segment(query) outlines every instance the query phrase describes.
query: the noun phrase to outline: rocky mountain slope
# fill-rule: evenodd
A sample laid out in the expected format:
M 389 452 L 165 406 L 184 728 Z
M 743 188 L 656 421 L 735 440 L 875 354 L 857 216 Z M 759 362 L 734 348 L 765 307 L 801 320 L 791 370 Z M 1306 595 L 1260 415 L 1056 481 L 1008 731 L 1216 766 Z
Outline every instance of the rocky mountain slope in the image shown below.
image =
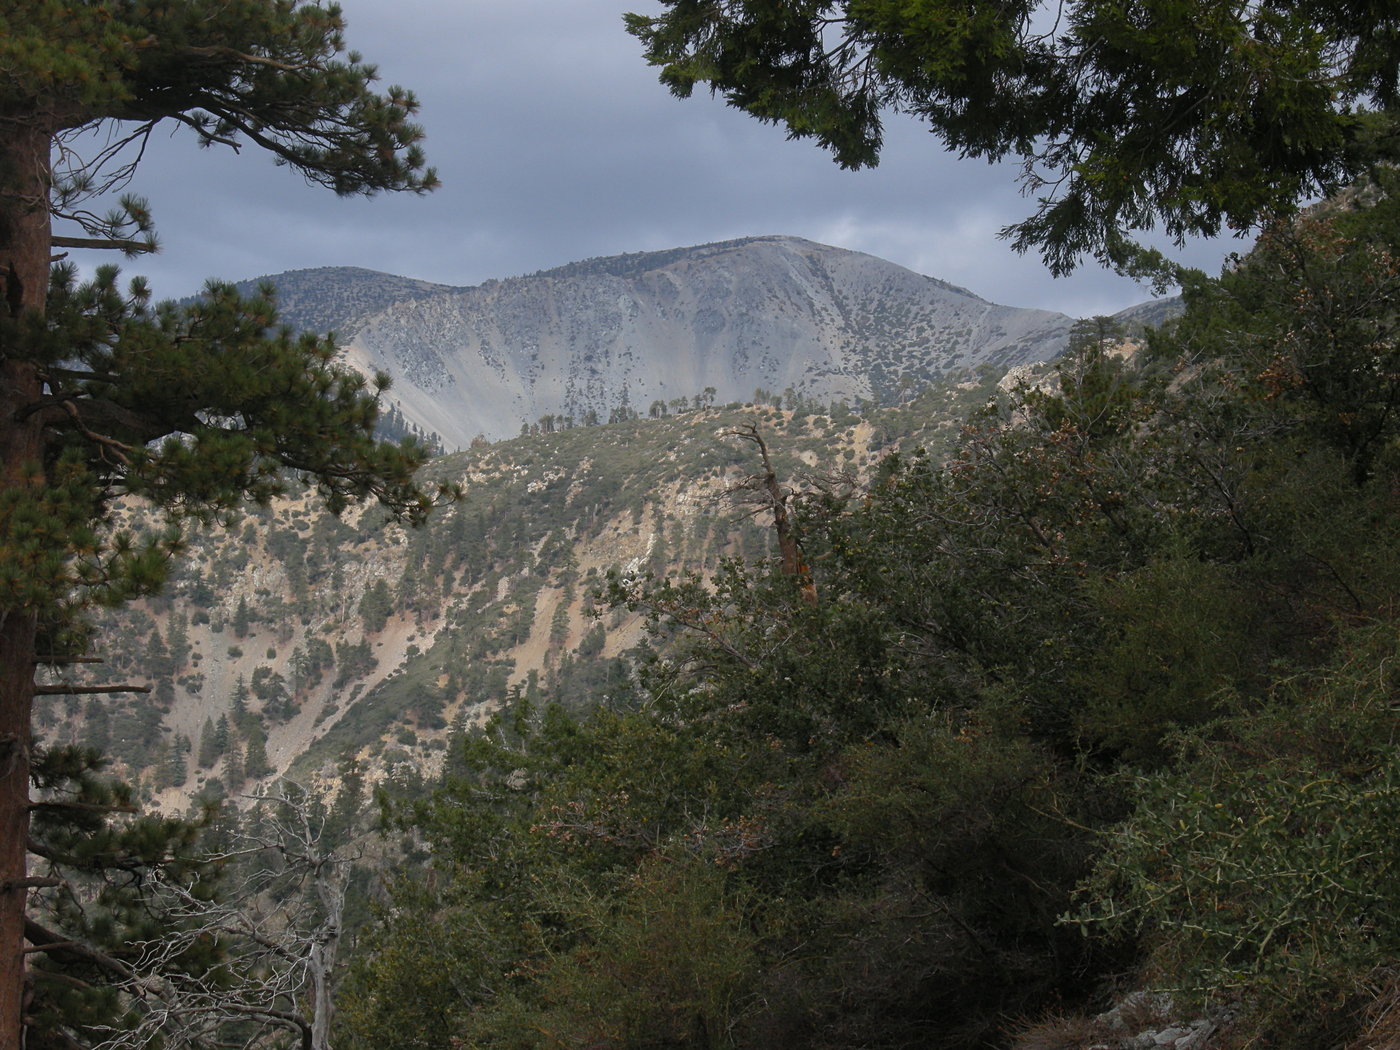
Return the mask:
M 767 556 L 768 531 L 727 504 L 724 493 L 754 467 L 751 448 L 724 436 L 738 426 L 755 425 L 768 434 L 782 474 L 866 474 L 885 452 L 915 443 L 937 447 L 1008 371 L 1025 378 L 1065 346 L 1072 321 L 1061 314 L 1008 308 L 870 256 L 785 237 L 756 237 L 713 245 L 584 261 L 537 274 L 461 289 L 356 269 L 307 270 L 275 276 L 282 315 L 296 329 L 336 330 L 352 363 L 394 376 L 389 406 L 403 423 L 466 450 L 436 460 L 429 469 L 465 483 L 466 498 L 415 533 L 388 524 L 373 510 L 337 521 L 300 499 L 252 512 L 236 529 L 198 536 L 168 593 L 101 623 L 102 679 L 149 682 L 153 693 L 129 701 L 56 699 L 38 721 L 49 738 L 93 744 L 169 806 L 273 774 L 330 775 L 344 761 L 371 762 L 378 777 L 431 771 L 449 732 L 498 707 L 512 690 L 533 690 L 568 703 L 624 686 L 641 625 L 619 612 L 598 616 L 593 594 L 610 570 L 703 571 L 725 555 Z M 141 509 L 132 507 L 123 524 L 140 528 Z M 473 437 L 521 435 L 492 445 Z
M 342 339 L 357 330 L 367 317 L 394 304 L 458 292 L 458 288 L 355 267 L 317 267 L 238 282 L 237 287 L 245 294 L 251 293 L 263 282 L 271 283 L 277 291 L 280 320 L 298 331 L 333 332 Z
M 274 276 L 285 318 L 295 326 L 336 330 L 354 366 L 387 372 L 395 381 L 389 397 L 410 424 L 439 436 L 445 449 L 465 448 L 473 438 L 502 439 L 542 420 L 607 421 L 702 397 L 717 403 L 751 399 L 756 391 L 793 392 L 819 402 L 871 400 L 886 404 L 940 376 L 986 363 L 1003 366 L 1048 360 L 1065 347 L 1072 320 L 1061 313 L 999 306 L 967 291 L 874 257 L 790 237 L 764 236 L 694 247 L 589 260 L 530 275 L 456 289 L 356 270 L 311 270 Z
M 637 617 L 600 607 L 593 596 L 610 570 L 671 572 L 713 569 L 721 556 L 768 557 L 772 541 L 763 519 L 750 519 L 724 497 L 727 490 L 757 467 L 751 446 L 728 435 L 736 426 L 755 425 L 767 436 L 782 477 L 799 486 L 811 475 L 866 475 L 887 451 L 916 444 L 939 449 L 970 411 L 995 393 L 999 371 L 985 367 L 930 389 L 901 407 L 837 413 L 800 398 L 686 410 L 667 416 L 533 434 L 443 457 L 427 469 L 462 481 L 466 496 L 418 531 L 391 525 L 374 509 L 336 520 L 302 498 L 251 512 L 236 526 L 195 536 L 173 583 L 157 598 L 122 609 L 98 625 L 96 680 L 150 684 L 151 694 L 131 697 L 53 697 L 39 714 L 38 729 L 46 740 L 91 744 L 111 756 L 118 772 L 141 782 L 151 799 L 177 809 L 197 794 L 223 794 L 275 774 L 331 778 L 345 761 L 359 762 L 371 779 L 418 777 L 435 769 L 452 729 L 480 720 L 517 689 L 571 703 L 626 687 L 631 671 L 623 655 L 642 638 Z M 132 507 L 118 524 L 140 528 L 141 509 Z

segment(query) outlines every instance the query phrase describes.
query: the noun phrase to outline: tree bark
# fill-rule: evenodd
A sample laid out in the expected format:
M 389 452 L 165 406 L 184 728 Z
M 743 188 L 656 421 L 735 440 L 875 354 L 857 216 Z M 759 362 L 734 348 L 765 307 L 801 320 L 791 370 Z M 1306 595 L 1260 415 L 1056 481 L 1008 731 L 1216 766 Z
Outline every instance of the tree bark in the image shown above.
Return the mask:
M 780 556 L 782 573 L 796 583 L 803 602 L 815 606 L 818 600 L 816 588 L 809 569 L 801 553 L 788 511 L 789 497 L 780 484 L 770 458 L 768 447 L 755 425 L 750 425 L 731 431 L 737 436 L 755 443 L 760 453 L 763 469 L 763 476 L 753 479 L 754 487 L 761 488 L 771 513 Z
M 49 190 L 51 181 L 50 158 L 53 130 L 42 122 L 0 114 L 0 277 L 3 281 L 7 312 L 13 317 L 27 311 L 43 312 L 47 292 L 51 230 L 49 204 Z
M 314 874 L 317 895 L 325 914 L 320 926 L 313 934 L 313 940 L 308 953 L 308 970 L 311 986 L 311 1023 L 310 1050 L 331 1050 L 330 1037 L 334 1004 L 331 989 L 331 976 L 338 950 L 345 893 L 345 879 L 340 864 L 328 859 L 318 866 Z
M 20 1050 L 23 1044 L 25 956 L 24 950 L 31 743 L 37 620 L 34 608 L 0 596 L 0 1050 Z M 50 219 L 48 202 L 51 135 L 48 129 L 0 118 L 0 270 L 4 283 L 5 311 L 12 319 L 43 312 L 48 283 Z M 0 345 L 0 545 L 14 528 L 14 508 L 27 491 L 43 491 L 43 421 L 25 410 L 43 394 L 37 368 L 12 346 Z

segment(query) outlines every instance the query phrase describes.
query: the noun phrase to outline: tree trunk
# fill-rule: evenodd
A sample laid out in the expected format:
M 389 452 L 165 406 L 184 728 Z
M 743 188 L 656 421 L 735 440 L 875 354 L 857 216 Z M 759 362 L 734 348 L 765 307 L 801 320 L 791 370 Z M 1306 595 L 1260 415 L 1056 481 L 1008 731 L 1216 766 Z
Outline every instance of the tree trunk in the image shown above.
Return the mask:
M 798 546 L 797 537 L 788 514 L 788 496 L 779 483 L 771 461 L 766 443 L 755 427 L 750 434 L 743 435 L 754 441 L 760 451 L 764 472 L 761 482 L 769 501 L 780 555 L 780 562 L 783 574 L 796 583 L 803 601 L 815 607 L 818 599 L 814 581 Z
M 308 954 L 308 970 L 311 986 L 311 1050 L 330 1050 L 330 1037 L 334 1005 L 331 990 L 331 976 L 337 954 L 345 893 L 345 874 L 338 863 L 332 861 L 315 872 L 317 894 L 325 913 L 320 928 L 313 933 L 313 941 Z
M 24 610 L 8 609 L 0 611 L 5 620 L 0 625 L 0 1050 L 20 1050 L 24 996 L 24 924 L 25 920 L 29 784 L 30 712 L 32 694 L 35 623 L 33 614 Z
M 0 1050 L 19 1050 L 23 1043 L 25 960 L 24 951 L 32 704 L 34 693 L 36 614 L 34 608 L 0 592 Z M 50 133 L 0 118 L 0 272 L 4 288 L 4 312 L 13 318 L 43 312 L 48 281 L 50 220 L 48 208 Z M 37 415 L 22 416 L 24 412 L 42 393 L 36 367 L 10 346 L 0 345 L 0 546 L 14 551 L 8 535 L 25 527 L 15 522 L 15 505 L 23 502 L 23 490 L 43 490 L 43 424 Z
M 51 131 L 37 121 L 13 120 L 0 113 L 0 283 L 4 287 L 5 312 L 12 316 L 28 311 L 43 312 L 46 297 L 51 246 L 49 200 Z M 0 469 L 8 469 L 11 465 L 7 460 Z

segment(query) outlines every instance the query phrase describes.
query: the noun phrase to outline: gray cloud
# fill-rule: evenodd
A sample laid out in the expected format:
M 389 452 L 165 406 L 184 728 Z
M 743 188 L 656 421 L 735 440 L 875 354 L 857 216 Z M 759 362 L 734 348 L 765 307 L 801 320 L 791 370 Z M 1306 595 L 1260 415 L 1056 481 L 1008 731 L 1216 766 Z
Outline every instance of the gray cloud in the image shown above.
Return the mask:
M 385 83 L 403 83 L 420 96 L 428 150 L 444 188 L 426 197 L 389 196 L 344 200 L 311 186 L 252 151 L 200 150 L 182 133 L 154 142 L 131 189 L 151 199 L 163 244 L 161 255 L 126 263 L 127 270 L 149 274 L 158 296 L 189 295 L 208 277 L 239 279 L 308 266 L 355 265 L 451 284 L 466 284 L 543 269 L 581 258 L 699 243 L 752 234 L 786 233 L 875 254 L 1003 303 L 1059 309 L 1078 316 L 1115 310 L 1148 297 L 1144 289 L 1093 267 L 1060 282 L 1050 278 L 1036 258 L 1016 256 L 995 233 L 1029 211 L 1014 183 L 1014 168 L 959 161 L 916 125 L 894 120 L 882 166 L 870 172 L 844 172 L 811 143 L 795 141 L 707 97 L 676 101 L 660 86 L 620 24 L 626 0 L 455 0 L 346 0 L 350 44 L 379 64 Z M 1191 261 L 1213 268 L 1234 243 L 1195 246 Z

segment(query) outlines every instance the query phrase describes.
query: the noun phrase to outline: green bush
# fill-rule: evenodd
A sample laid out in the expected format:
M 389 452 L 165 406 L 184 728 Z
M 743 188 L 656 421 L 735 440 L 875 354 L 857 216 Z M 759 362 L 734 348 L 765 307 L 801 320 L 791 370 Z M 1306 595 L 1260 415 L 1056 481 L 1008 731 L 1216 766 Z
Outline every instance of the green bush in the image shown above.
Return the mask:
M 1386 622 L 1355 637 L 1329 669 L 1279 683 L 1272 703 L 1184 738 L 1180 768 L 1134 779 L 1137 802 L 1131 818 L 1114 830 L 1073 922 L 1146 937 L 1156 970 L 1199 999 L 1242 1000 L 1256 1008 L 1256 1024 L 1276 1045 L 1303 1048 L 1331 1044 L 1351 1021 L 1352 995 L 1400 953 L 1400 853 L 1394 842 L 1400 822 L 1400 756 L 1395 752 L 1392 699 L 1400 685 L 1395 624 Z

